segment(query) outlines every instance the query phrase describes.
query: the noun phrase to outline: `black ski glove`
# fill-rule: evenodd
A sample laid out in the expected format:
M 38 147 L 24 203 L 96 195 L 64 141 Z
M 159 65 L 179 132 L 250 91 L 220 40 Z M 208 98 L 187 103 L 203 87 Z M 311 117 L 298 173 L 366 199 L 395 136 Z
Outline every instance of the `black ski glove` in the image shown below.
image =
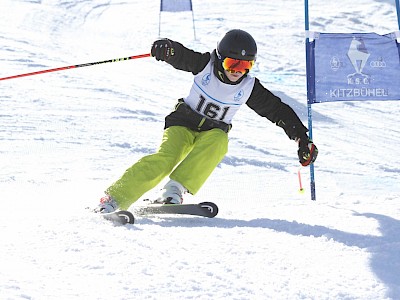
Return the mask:
M 157 61 L 161 60 L 162 61 L 167 61 L 172 57 L 170 56 L 174 56 L 174 49 L 171 41 L 170 40 L 165 38 L 166 39 L 161 39 L 154 42 L 151 49 L 151 55 L 156 58 Z
M 299 162 L 300 162 L 302 166 L 307 166 L 312 163 L 314 163 L 316 159 L 318 154 L 318 150 L 317 148 L 311 140 L 306 136 L 299 139 L 298 140 L 298 152 Z

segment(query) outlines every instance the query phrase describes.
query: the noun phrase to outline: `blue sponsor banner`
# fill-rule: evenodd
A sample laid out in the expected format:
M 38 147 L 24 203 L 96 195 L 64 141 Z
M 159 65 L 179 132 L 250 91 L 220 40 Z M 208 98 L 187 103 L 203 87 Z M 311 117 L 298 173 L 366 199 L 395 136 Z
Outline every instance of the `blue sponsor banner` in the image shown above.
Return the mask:
M 315 72 L 315 102 L 349 101 L 364 100 L 362 101 L 394 100 L 400 100 L 400 54 L 399 45 L 396 40 L 396 34 L 392 33 L 385 35 L 379 35 L 375 33 L 354 33 L 348 34 L 338 33 L 320 33 L 315 36 L 314 62 Z
M 160 12 L 161 11 L 175 12 L 184 11 L 192 11 L 192 1 L 190 0 L 161 0 Z

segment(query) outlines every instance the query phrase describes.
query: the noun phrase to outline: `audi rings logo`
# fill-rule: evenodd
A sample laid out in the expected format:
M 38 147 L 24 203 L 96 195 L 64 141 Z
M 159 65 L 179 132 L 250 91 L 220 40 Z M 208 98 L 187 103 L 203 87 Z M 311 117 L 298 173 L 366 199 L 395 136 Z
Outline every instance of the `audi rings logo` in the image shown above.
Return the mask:
M 386 67 L 386 63 L 382 57 L 377 58 L 379 59 L 370 62 L 370 66 L 373 68 L 384 68 Z

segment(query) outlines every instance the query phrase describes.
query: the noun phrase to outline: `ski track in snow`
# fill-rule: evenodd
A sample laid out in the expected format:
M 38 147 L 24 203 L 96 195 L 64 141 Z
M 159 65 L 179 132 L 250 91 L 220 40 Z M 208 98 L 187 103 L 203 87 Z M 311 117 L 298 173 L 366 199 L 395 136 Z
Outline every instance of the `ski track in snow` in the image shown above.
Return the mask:
M 229 152 L 198 194 L 185 198 L 187 203 L 213 201 L 219 205 L 219 215 L 213 219 L 180 216 L 138 217 L 137 224 L 117 227 L 84 209 L 96 204 L 104 189 L 137 159 L 156 150 L 161 139 L 164 117 L 173 107 L 177 99 L 189 92 L 192 76 L 148 57 L 131 61 L 106 64 L 3 81 L 0 85 L 0 186 L 3 215 L 0 221 L 0 299 L 400 299 L 400 159 L 397 154 L 400 144 L 399 126 L 400 102 L 341 102 L 313 105 L 314 139 L 320 151 L 316 166 L 317 202 L 309 201 L 308 170 L 304 167 L 301 174 L 306 193 L 298 194 L 296 145 L 286 137 L 280 128 L 258 117 L 245 106 L 234 119 Z M 131 0 L 122 1 L 2 0 L 0 25 L 0 77 L 65 66 L 148 53 L 151 44 L 158 36 L 159 2 Z M 304 41 L 304 10 L 302 1 L 284 0 L 270 4 L 260 0 L 251 1 L 251 9 L 245 0 L 193 1 L 197 41 L 193 39 L 191 13 L 162 13 L 161 18 L 161 36 L 171 38 L 199 51 L 211 51 L 225 32 L 233 28 L 241 28 L 250 32 L 257 40 L 259 53 L 253 74 L 292 107 L 307 125 Z M 332 2 L 310 1 L 310 30 L 323 32 L 375 32 L 384 34 L 398 29 L 394 1 L 341 0 Z

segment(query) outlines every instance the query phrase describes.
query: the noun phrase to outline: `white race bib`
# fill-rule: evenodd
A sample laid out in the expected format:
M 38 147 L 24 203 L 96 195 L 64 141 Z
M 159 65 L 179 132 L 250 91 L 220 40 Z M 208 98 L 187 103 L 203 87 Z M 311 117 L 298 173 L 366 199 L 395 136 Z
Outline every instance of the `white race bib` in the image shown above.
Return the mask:
M 254 86 L 255 80 L 254 78 L 248 75 L 237 85 L 232 85 L 221 82 L 214 74 L 213 69 L 214 62 L 210 60 L 210 61 L 203 70 L 194 77 L 194 81 L 189 94 L 184 100 L 193 110 L 206 117 L 231 124 L 232 119 L 243 103 L 247 101 L 250 96 Z

